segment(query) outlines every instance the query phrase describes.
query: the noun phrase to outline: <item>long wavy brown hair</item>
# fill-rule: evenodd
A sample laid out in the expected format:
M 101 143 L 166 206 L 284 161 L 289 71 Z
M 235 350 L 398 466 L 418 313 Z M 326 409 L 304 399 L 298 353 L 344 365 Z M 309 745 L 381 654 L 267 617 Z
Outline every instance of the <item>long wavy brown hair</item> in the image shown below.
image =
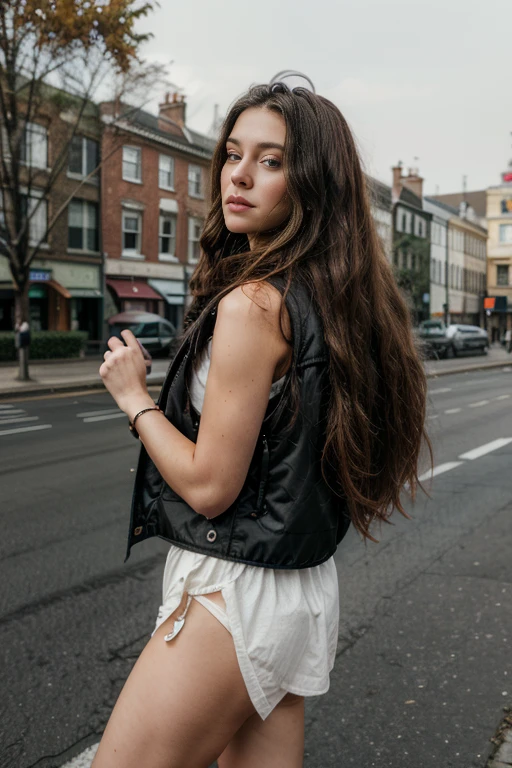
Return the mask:
M 351 130 L 337 107 L 325 98 L 301 88 L 291 91 L 283 85 L 255 85 L 233 104 L 223 124 L 211 166 L 211 206 L 201 238 L 202 254 L 189 284 L 193 300 L 185 321 L 185 337 L 193 334 L 203 318 L 223 296 L 239 285 L 281 275 L 286 279 L 286 293 L 292 280 L 297 277 L 309 285 L 321 319 L 330 355 L 331 392 L 322 470 L 333 491 L 346 499 L 353 524 L 364 537 L 374 540 L 368 531 L 373 520 L 387 521 L 394 508 L 407 516 L 400 497 L 406 487 L 414 501 L 419 484 L 418 469 L 422 444 L 427 444 L 432 463 L 432 447 L 425 430 L 427 383 L 421 357 L 413 336 L 409 310 L 397 286 L 372 217 L 369 190 Z M 284 169 L 293 209 L 284 224 L 250 248 L 247 235 L 228 232 L 223 217 L 220 176 L 227 156 L 226 142 L 240 113 L 251 106 L 272 110 L 283 116 L 286 126 Z

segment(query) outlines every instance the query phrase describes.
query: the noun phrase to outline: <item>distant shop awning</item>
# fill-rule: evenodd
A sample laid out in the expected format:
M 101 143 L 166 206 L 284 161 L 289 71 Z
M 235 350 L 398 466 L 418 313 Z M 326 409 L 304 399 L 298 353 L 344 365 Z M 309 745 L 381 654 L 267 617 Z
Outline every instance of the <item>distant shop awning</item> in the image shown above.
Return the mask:
M 72 298 L 102 298 L 103 296 L 102 292 L 98 289 L 84 288 L 79 288 L 75 289 L 72 288 L 68 289 L 71 294 Z
M 145 282 L 140 280 L 127 280 L 108 278 L 106 281 L 107 285 L 114 290 L 119 299 L 134 299 L 134 298 L 146 300 L 161 300 L 162 297 Z
M 169 305 L 183 305 L 186 292 L 186 287 L 183 280 L 150 279 L 148 282 L 165 300 Z

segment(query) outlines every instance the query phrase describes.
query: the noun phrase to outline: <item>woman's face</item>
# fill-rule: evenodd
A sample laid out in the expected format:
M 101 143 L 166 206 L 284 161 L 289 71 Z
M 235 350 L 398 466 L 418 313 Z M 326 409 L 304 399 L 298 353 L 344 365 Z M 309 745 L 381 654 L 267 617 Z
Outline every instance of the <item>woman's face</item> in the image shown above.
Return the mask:
M 221 173 L 221 189 L 223 213 L 227 229 L 235 233 L 247 233 L 250 243 L 258 233 L 263 233 L 276 227 L 284 222 L 291 212 L 291 203 L 287 193 L 283 165 L 283 158 L 286 129 L 283 117 L 276 112 L 263 108 L 252 107 L 245 110 L 238 118 L 226 143 L 227 157 Z

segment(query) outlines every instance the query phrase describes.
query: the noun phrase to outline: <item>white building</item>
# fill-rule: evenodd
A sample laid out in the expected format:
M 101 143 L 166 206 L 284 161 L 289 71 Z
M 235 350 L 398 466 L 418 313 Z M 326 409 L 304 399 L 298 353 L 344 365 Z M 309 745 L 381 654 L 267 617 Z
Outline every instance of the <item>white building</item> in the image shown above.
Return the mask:
M 430 313 L 432 317 L 445 317 L 445 305 L 451 306 L 449 287 L 447 290 L 448 223 L 453 214 L 446 206 L 429 197 L 423 197 L 423 203 L 424 209 L 432 214 L 431 229 L 430 284 Z

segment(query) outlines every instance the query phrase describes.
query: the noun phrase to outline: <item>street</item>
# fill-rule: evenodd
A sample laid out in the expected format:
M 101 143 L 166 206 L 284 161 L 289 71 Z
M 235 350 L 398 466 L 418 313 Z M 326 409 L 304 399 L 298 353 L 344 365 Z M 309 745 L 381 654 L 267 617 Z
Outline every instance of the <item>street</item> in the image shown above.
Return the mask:
M 352 530 L 336 552 L 340 593 L 340 633 L 337 658 L 327 695 L 306 700 L 305 768 L 484 768 L 504 706 L 512 702 L 512 592 L 510 560 L 512 541 L 512 367 L 499 368 L 430 378 L 428 428 L 434 445 L 435 478 L 424 483 L 432 498 L 420 493 L 416 504 L 406 503 L 410 521 L 395 513 L 393 524 L 372 531 L 381 543 L 363 544 Z M 127 419 L 107 393 L 99 391 L 80 395 L 70 393 L 27 399 L 4 398 L 0 403 L 1 510 L 0 575 L 3 587 L 0 605 L 0 768 L 58 768 L 97 742 L 125 678 L 152 631 L 160 600 L 166 542 L 153 539 L 136 546 L 128 563 L 123 565 L 133 479 L 139 447 L 128 432 Z

